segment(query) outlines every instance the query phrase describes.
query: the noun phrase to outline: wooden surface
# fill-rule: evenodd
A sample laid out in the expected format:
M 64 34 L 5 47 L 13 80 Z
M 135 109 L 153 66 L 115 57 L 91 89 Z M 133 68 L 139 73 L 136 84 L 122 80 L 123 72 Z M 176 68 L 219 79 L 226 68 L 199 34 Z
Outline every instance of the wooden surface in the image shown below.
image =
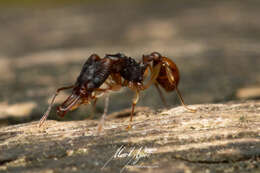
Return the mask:
M 43 128 L 37 128 L 37 122 L 8 126 L 0 129 L 0 171 L 19 172 L 92 172 L 210 172 L 260 172 L 260 102 L 251 102 L 241 103 L 209 104 L 189 106 L 198 109 L 196 113 L 187 112 L 183 107 L 178 107 L 160 112 L 151 111 L 139 112 L 134 118 L 132 130 L 126 130 L 129 117 L 113 119 L 108 119 L 101 134 L 97 136 L 97 125 L 98 121 L 94 120 L 81 121 L 59 122 L 51 120 L 47 121 Z

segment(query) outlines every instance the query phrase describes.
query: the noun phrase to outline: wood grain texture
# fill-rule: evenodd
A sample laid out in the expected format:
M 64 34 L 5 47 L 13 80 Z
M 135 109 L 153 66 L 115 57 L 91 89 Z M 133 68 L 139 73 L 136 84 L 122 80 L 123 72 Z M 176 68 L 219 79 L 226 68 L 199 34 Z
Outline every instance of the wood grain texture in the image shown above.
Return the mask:
M 125 129 L 128 124 L 129 117 L 123 118 L 108 119 L 101 134 L 97 135 L 97 125 L 98 121 L 94 120 L 81 121 L 59 122 L 51 120 L 47 121 L 43 128 L 37 128 L 37 122 L 8 126 L 0 129 L 0 171 L 21 172 L 79 172 L 83 171 L 92 172 L 191 172 L 260 172 L 260 102 L 252 102 L 236 103 L 193 105 L 190 106 L 199 110 L 195 113 L 189 113 L 182 107 L 178 107 L 160 112 L 154 112 L 150 111 L 140 112 L 134 117 L 133 128 L 127 132 Z M 119 149 L 123 150 L 118 155 Z M 136 160 L 138 156 L 140 160 Z

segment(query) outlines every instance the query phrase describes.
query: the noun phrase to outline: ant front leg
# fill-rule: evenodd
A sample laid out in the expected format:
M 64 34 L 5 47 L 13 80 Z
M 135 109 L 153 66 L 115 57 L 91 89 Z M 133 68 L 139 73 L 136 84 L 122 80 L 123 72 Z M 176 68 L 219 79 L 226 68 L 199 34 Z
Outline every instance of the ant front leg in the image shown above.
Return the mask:
M 104 126 L 105 119 L 108 111 L 109 99 L 109 94 L 107 94 L 105 98 L 105 102 L 104 111 L 100 121 L 98 127 L 97 133 L 100 134 L 101 131 L 103 126 Z
M 71 86 L 63 87 L 56 90 L 56 92 L 53 96 L 50 104 L 47 110 L 42 117 L 39 122 L 38 126 L 41 127 L 43 123 L 44 123 L 48 116 L 50 112 L 52 107 L 55 100 L 55 99 L 59 93 L 60 91 L 70 89 L 74 87 L 74 85 Z

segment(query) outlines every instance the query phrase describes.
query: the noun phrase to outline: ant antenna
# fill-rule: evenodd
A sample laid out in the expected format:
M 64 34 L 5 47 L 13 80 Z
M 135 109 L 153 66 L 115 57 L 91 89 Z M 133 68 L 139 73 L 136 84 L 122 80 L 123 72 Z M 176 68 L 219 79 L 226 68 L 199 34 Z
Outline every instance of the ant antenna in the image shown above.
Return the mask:
M 46 120 L 50 112 L 52 107 L 55 100 L 55 99 L 61 90 L 64 90 L 69 89 L 74 87 L 74 85 L 72 86 L 64 87 L 57 89 L 56 93 L 53 95 L 52 100 L 47 110 L 42 117 L 39 122 L 38 126 L 41 127 L 42 125 Z
M 47 110 L 42 117 L 39 122 L 39 125 L 37 126 L 41 127 L 43 123 L 44 123 L 48 116 L 50 112 L 53 105 L 55 99 L 58 94 L 58 92 L 54 94 L 52 98 L 52 100 Z

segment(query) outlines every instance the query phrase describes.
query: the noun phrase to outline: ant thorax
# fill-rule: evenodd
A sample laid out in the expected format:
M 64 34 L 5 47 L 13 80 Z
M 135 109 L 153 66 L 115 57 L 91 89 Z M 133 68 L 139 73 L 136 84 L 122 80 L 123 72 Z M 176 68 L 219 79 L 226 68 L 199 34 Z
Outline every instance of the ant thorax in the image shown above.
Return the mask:
M 130 57 L 125 59 L 122 70 L 120 72 L 123 78 L 129 81 L 136 82 L 142 82 L 143 80 L 143 75 L 147 66 L 141 63 L 137 63 L 133 58 Z

